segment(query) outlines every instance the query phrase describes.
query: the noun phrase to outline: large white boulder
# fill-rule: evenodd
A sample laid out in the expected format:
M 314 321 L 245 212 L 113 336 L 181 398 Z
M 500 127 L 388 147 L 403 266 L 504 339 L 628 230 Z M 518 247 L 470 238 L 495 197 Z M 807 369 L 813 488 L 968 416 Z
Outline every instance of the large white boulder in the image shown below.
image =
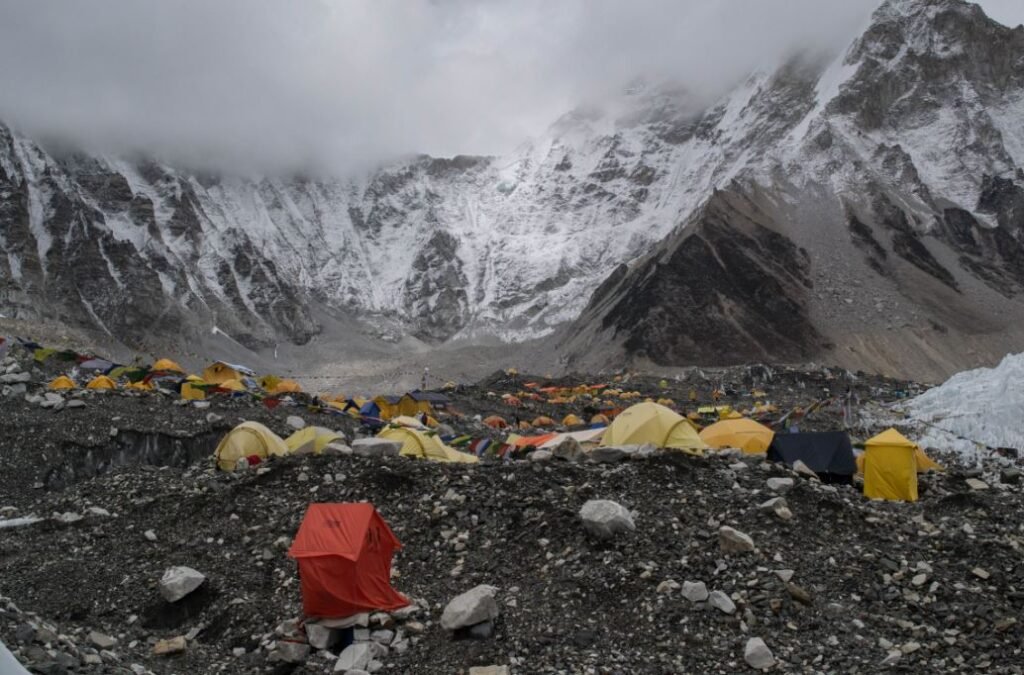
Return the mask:
M 343 650 L 336 661 L 334 668 L 334 673 L 344 673 L 354 670 L 366 670 L 371 662 L 377 655 L 377 647 L 376 643 L 366 642 L 358 642 L 350 645 Z
M 480 585 L 452 599 L 444 609 L 441 619 L 442 628 L 453 631 L 461 628 L 475 625 L 483 622 L 496 619 L 500 613 L 495 597 L 498 588 L 488 585 Z
M 745 646 L 744 653 L 744 659 L 750 667 L 759 670 L 764 670 L 770 668 L 775 665 L 775 660 L 773 654 L 762 639 L 758 637 L 753 637 L 748 640 Z
M 355 440 L 350 444 L 354 455 L 366 457 L 398 456 L 402 446 L 400 442 L 377 438 L 364 438 Z
M 166 569 L 159 583 L 160 594 L 169 602 L 176 602 L 194 591 L 203 584 L 206 578 L 203 574 L 192 568 L 185 566 L 177 566 Z
M 583 505 L 579 514 L 588 533 L 600 539 L 611 539 L 618 535 L 626 534 L 635 530 L 635 524 L 629 511 L 618 503 L 608 500 L 590 500 Z

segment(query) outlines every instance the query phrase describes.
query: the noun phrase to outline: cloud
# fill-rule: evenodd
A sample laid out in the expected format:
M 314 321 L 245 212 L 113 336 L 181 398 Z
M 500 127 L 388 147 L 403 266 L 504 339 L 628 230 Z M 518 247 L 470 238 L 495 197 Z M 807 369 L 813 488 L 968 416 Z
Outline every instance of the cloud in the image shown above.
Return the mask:
M 114 153 L 136 148 L 178 161 L 217 166 L 291 169 L 312 162 L 338 171 L 410 152 L 488 154 L 506 151 L 582 101 L 600 97 L 638 75 L 676 78 L 700 92 L 726 86 L 760 65 L 773 63 L 797 46 L 842 48 L 864 26 L 875 0 L 478 0 L 91 0 L 0 0 L 0 118 L 32 133 L 70 139 Z

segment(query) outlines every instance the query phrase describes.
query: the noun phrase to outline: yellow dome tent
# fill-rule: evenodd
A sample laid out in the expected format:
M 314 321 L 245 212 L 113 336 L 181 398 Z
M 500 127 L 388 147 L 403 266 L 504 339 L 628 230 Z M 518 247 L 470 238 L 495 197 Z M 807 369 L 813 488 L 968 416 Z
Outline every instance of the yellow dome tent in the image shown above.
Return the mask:
M 864 477 L 864 495 L 869 498 L 879 498 L 889 500 L 915 501 L 918 499 L 916 445 L 894 429 L 891 428 L 866 441 L 862 461 Z
M 723 420 L 710 425 L 700 432 L 700 438 L 711 448 L 717 449 L 730 448 L 738 448 L 746 454 L 760 454 L 766 452 L 774 436 L 774 432 L 767 427 L 747 418 Z
M 665 407 L 654 403 L 643 402 L 632 406 L 619 414 L 607 428 L 601 444 L 606 446 L 651 444 L 657 447 L 677 449 L 701 456 L 706 445 L 691 425 L 684 417 Z
M 86 386 L 87 389 L 96 390 L 113 390 L 117 388 L 116 382 L 106 375 L 98 375 L 89 382 Z
M 403 443 L 400 453 L 402 456 L 427 459 L 432 461 L 454 463 L 476 463 L 480 460 L 475 456 L 460 452 L 443 444 L 436 435 L 431 435 L 421 430 L 405 427 L 387 427 L 377 435 L 381 438 Z
M 278 382 L 270 389 L 270 393 L 275 394 L 294 393 L 298 393 L 302 391 L 301 386 L 293 380 L 286 379 Z
M 151 370 L 158 371 L 171 371 L 184 374 L 183 368 L 173 360 L 165 358 L 161 358 L 154 363 Z
M 181 388 L 181 397 L 185 400 L 205 400 L 205 390 L 200 386 L 198 386 L 201 382 L 186 381 Z
M 51 390 L 68 390 L 76 388 L 76 383 L 68 377 L 64 375 L 58 377 L 48 384 L 48 388 Z
M 152 391 L 154 388 L 152 384 L 143 380 L 131 383 L 126 386 L 126 389 L 141 391 Z
M 539 416 L 534 418 L 531 423 L 533 427 L 544 427 L 555 426 L 555 423 L 553 419 L 547 416 Z
M 289 448 L 283 440 L 262 424 L 250 421 L 239 424 L 221 440 L 216 449 L 215 456 L 218 468 L 225 471 L 233 471 L 241 458 L 256 456 L 262 459 L 272 456 L 283 456 L 289 454 Z
M 231 380 L 240 380 L 246 376 L 252 376 L 253 372 L 244 367 L 225 363 L 218 360 L 203 370 L 202 380 L 209 384 L 219 384 Z
M 584 424 L 584 421 L 579 417 L 574 414 L 569 414 L 564 417 L 562 421 L 562 426 L 575 426 Z
M 336 441 L 344 442 L 344 438 L 339 434 L 327 428 L 316 426 L 309 426 L 295 432 L 284 441 L 292 454 L 321 454 L 324 448 L 330 443 Z
M 222 389 L 225 389 L 234 392 L 243 392 L 247 390 L 240 380 L 234 379 L 230 379 L 218 383 L 217 386 Z

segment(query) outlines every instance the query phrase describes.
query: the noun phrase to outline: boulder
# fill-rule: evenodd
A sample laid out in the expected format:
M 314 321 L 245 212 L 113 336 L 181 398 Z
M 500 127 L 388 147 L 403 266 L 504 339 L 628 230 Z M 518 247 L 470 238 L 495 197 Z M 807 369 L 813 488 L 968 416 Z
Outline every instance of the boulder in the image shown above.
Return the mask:
M 719 543 L 722 552 L 727 554 L 734 553 L 753 552 L 755 548 L 753 540 L 746 534 L 727 526 L 722 526 L 719 530 Z
M 338 631 L 329 627 L 313 622 L 305 623 L 305 630 L 308 642 L 314 648 L 320 650 L 328 649 L 336 644 L 340 636 Z
M 785 477 L 774 477 L 767 479 L 766 483 L 768 488 L 773 491 L 780 493 L 788 491 L 794 486 L 795 482 L 793 478 Z
M 788 508 L 788 504 L 784 497 L 776 497 L 766 501 L 759 505 L 759 509 L 764 512 L 772 513 L 781 520 L 790 520 L 793 516 L 792 511 Z
M 17 372 L 15 373 L 11 373 L 0 376 L 0 383 L 8 384 L 28 383 L 31 379 L 31 375 L 27 372 Z
M 622 534 L 626 534 L 635 530 L 635 524 L 629 511 L 618 503 L 608 500 L 590 500 L 583 505 L 579 514 L 583 522 L 584 527 L 589 534 L 600 539 L 610 539 Z
M 353 449 L 348 445 L 338 442 L 333 442 L 328 444 L 322 449 L 322 455 L 333 456 L 349 455 L 353 454 Z
M 187 644 L 185 636 L 178 636 L 171 638 L 158 640 L 153 647 L 153 654 L 157 656 L 174 654 L 184 652 L 186 649 Z
M 976 478 L 967 478 L 965 482 L 969 488 L 973 491 L 980 491 L 989 489 L 989 485 L 984 481 L 980 479 Z
M 593 461 L 599 463 L 616 463 L 627 459 L 631 454 L 626 448 L 620 447 L 597 447 L 590 451 L 589 458 Z
M 758 637 L 753 637 L 748 640 L 744 649 L 744 659 L 750 667 L 759 670 L 764 670 L 770 668 L 775 665 L 775 660 L 773 654 L 762 639 Z
M 479 623 L 496 619 L 500 613 L 495 597 L 498 588 L 487 585 L 480 585 L 452 599 L 444 609 L 441 619 L 441 626 L 446 630 L 452 631 L 462 628 L 472 626 Z
M 1011 467 L 1000 470 L 1000 482 L 1006 484 L 1017 484 L 1020 482 L 1021 474 L 1021 470 Z
M 583 456 L 583 451 L 578 441 L 574 438 L 570 437 L 566 437 L 555 447 L 552 454 L 554 458 L 567 461 L 575 462 L 581 460 Z
M 398 456 L 403 444 L 399 442 L 376 438 L 364 438 L 353 441 L 351 445 L 352 450 L 355 455 L 365 457 L 373 457 Z
M 117 644 L 116 638 L 107 635 L 96 631 L 91 631 L 88 636 L 90 644 L 100 649 L 109 649 Z
M 71 409 L 78 408 L 82 408 L 86 407 L 86 403 L 79 399 L 75 399 L 66 402 L 66 408 Z
M 811 469 L 801 460 L 796 460 L 792 467 L 795 472 L 808 478 L 814 480 L 820 480 L 820 479 L 816 472 Z
M 277 642 L 277 648 L 267 657 L 272 660 L 281 661 L 287 663 L 301 663 L 305 661 L 309 655 L 310 651 L 310 645 L 305 643 L 299 642 L 282 640 Z
M 342 651 L 335 663 L 333 671 L 336 673 L 344 673 L 354 670 L 365 670 L 377 654 L 374 643 L 362 642 L 358 642 L 352 644 Z
M 286 422 L 288 426 L 299 431 L 307 426 L 306 421 L 302 418 L 298 416 L 293 415 L 287 417 Z
M 175 566 L 167 569 L 159 582 L 160 593 L 166 601 L 173 603 L 183 598 L 194 591 L 203 584 L 206 578 L 203 574 L 192 568 L 185 566 Z
M 710 592 L 708 599 L 708 604 L 726 614 L 733 615 L 736 610 L 736 606 L 730 597 L 725 592 L 718 590 Z
M 528 458 L 530 462 L 534 462 L 541 463 L 550 461 L 553 457 L 553 452 L 546 450 L 536 450 L 529 454 Z
M 695 582 L 685 581 L 682 586 L 681 594 L 689 601 L 694 603 L 708 601 L 709 593 L 704 583 L 700 581 Z

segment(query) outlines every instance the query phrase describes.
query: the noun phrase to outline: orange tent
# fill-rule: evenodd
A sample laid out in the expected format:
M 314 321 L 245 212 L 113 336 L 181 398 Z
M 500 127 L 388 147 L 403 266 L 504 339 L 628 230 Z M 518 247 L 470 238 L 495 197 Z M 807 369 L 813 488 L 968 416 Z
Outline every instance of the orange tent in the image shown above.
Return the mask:
M 408 605 L 409 601 L 391 587 L 390 581 L 393 552 L 402 547 L 400 542 L 371 503 L 317 503 L 309 505 L 288 554 L 298 562 L 304 614 L 310 617 L 345 617 L 364 612 L 394 610 Z
M 609 420 L 607 416 L 603 414 L 595 414 L 591 419 L 590 423 L 593 425 L 601 424 L 602 425 L 609 425 Z
M 486 426 L 496 429 L 503 429 L 508 427 L 508 422 L 501 417 L 496 415 L 492 415 L 484 419 L 483 422 Z
M 184 373 L 184 371 L 181 366 L 171 359 L 161 358 L 154 363 L 152 369 L 154 371 L 166 371 Z
M 297 393 L 302 391 L 301 386 L 293 380 L 285 379 L 275 384 L 270 391 L 271 394 Z
M 531 423 L 534 427 L 555 426 L 555 422 L 552 418 L 545 416 L 537 416 Z
M 559 434 L 553 432 L 536 436 L 526 436 L 520 437 L 511 442 L 511 444 L 517 447 L 522 448 L 529 446 L 539 447 L 559 435 Z

